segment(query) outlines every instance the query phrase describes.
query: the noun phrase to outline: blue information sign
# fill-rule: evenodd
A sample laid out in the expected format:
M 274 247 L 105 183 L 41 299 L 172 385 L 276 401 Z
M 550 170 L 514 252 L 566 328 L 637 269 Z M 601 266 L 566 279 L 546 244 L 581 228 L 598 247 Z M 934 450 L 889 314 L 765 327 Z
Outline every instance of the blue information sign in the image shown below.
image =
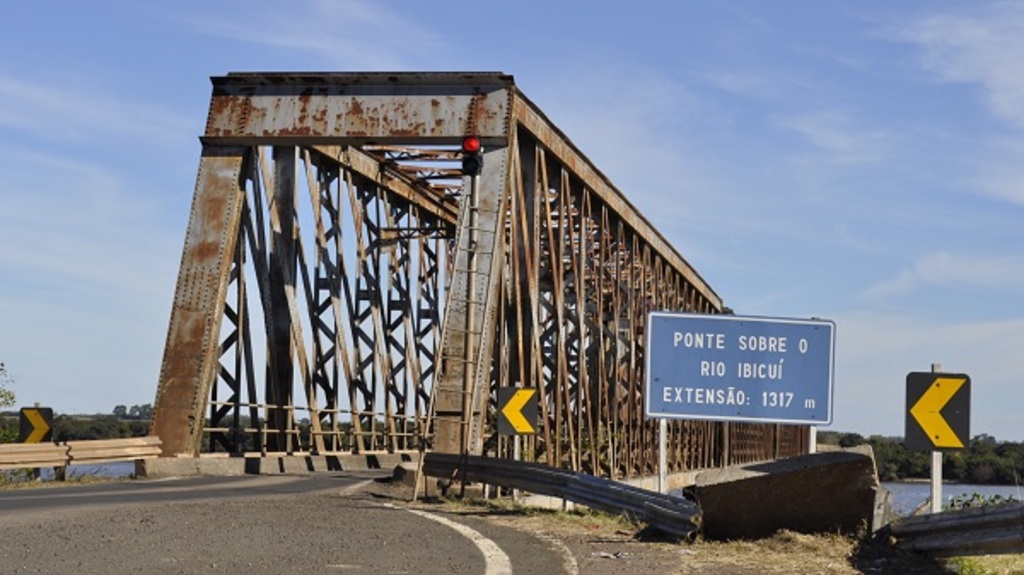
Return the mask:
M 835 323 L 828 321 L 660 312 L 653 312 L 648 315 L 646 349 L 645 412 L 647 417 L 828 425 L 832 419 Z

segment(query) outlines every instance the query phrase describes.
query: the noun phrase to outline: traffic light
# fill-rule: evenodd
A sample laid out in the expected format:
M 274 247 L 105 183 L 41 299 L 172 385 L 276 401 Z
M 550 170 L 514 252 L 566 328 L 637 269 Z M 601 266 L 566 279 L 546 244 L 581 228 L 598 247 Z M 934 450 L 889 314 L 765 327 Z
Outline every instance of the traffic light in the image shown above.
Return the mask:
M 475 136 L 467 136 L 462 142 L 462 150 L 463 154 L 462 161 L 462 174 L 469 176 L 476 176 L 481 172 L 483 165 L 483 150 L 481 142 L 479 138 Z

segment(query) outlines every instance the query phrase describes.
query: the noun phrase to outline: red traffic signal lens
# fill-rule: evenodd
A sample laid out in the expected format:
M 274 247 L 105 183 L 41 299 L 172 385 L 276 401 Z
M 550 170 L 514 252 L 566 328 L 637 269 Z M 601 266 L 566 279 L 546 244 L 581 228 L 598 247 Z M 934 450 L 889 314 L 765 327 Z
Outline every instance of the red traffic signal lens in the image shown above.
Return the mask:
M 482 148 L 481 143 L 479 138 L 475 136 L 467 136 L 462 142 L 462 151 L 468 153 L 476 153 L 480 152 Z

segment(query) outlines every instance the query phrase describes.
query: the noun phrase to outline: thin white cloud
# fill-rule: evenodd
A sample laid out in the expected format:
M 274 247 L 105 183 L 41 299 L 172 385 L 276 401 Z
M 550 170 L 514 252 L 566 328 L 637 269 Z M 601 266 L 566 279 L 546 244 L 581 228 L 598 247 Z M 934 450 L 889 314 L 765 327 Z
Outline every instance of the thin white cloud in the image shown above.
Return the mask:
M 1012 255 L 990 256 L 984 255 L 942 252 L 935 252 L 924 256 L 917 260 L 912 267 L 892 278 L 873 285 L 864 292 L 863 296 L 869 299 L 875 299 L 898 295 L 935 285 L 965 285 L 1000 291 L 1015 290 L 1024 290 L 1024 255 Z
M 979 190 L 985 195 L 1001 200 L 1024 206 L 1024 163 L 1020 162 L 1024 155 L 1024 145 L 1019 138 L 998 140 L 992 144 L 980 160 L 984 167 L 985 171 L 982 175 L 974 177 L 970 184 L 971 188 Z
M 183 14 L 182 19 L 195 30 L 206 35 L 310 54 L 345 70 L 409 70 L 411 61 L 430 61 L 423 56 L 443 46 L 443 40 L 432 31 L 406 18 L 398 11 L 383 3 L 360 0 L 310 0 L 285 2 L 247 1 L 231 3 L 240 8 L 214 14 L 210 12 Z
M 751 100 L 773 100 L 785 98 L 795 84 L 807 88 L 807 84 L 803 79 L 791 74 L 786 74 L 775 71 L 736 69 L 712 70 L 702 75 L 702 79 L 707 85 L 719 90 Z
M 151 403 L 174 286 L 174 281 L 188 206 L 188 180 L 181 181 L 180 207 L 164 208 L 160 186 L 173 186 L 174 178 L 138 178 L 122 171 L 124 164 L 95 164 L 73 155 L 51 154 L 0 145 L 0 308 L 0 350 L 16 378 L 19 403 L 41 402 L 63 412 L 106 412 L 118 403 Z
M 115 286 L 124 293 L 146 293 L 157 287 L 151 277 L 154 268 L 173 268 L 173 249 L 162 249 L 169 239 L 166 223 L 174 220 L 153 197 L 159 194 L 152 183 L 136 181 L 112 168 L 62 156 L 10 149 L 0 146 L 0 194 L 4 207 L 0 212 L 0 276 L 17 277 L 63 289 L 103 291 Z M 185 214 L 183 207 L 175 210 L 173 216 Z M 157 256 L 170 258 L 168 262 L 153 260 Z M 5 293 L 10 286 L 2 285 L 0 293 Z
M 875 162 L 886 158 L 890 152 L 892 138 L 883 130 L 864 128 L 848 114 L 834 110 L 823 110 L 802 115 L 776 118 L 776 123 L 781 127 L 799 134 L 816 148 L 825 154 L 829 162 L 843 164 L 857 164 Z
M 1024 5 L 1018 2 L 966 3 L 969 11 L 932 15 L 913 22 L 900 33 L 902 39 L 918 44 L 923 51 L 923 66 L 944 81 L 977 85 L 981 87 L 992 113 L 1024 128 L 1024 75 L 1020 71 L 1020 63 L 1024 57 Z
M 940 364 L 944 372 L 967 373 L 972 379 L 972 435 L 987 433 L 1006 439 L 1019 437 L 1019 406 L 1024 400 L 1024 387 L 1021 382 L 1024 371 L 1019 352 L 1024 346 L 1024 317 L 1009 317 L 1003 321 L 943 323 L 937 319 L 878 312 L 837 313 L 833 318 L 837 323 L 836 344 L 835 422 L 832 427 L 839 430 L 865 429 L 888 435 L 902 435 L 905 417 L 905 378 L 909 372 L 928 371 L 933 363 Z
M 195 137 L 196 131 L 202 124 L 201 119 L 184 117 L 163 108 L 142 102 L 126 100 L 107 90 L 66 79 L 60 83 L 35 81 L 0 73 L 0 126 L 46 141 L 69 143 L 95 142 L 127 138 L 139 140 L 154 146 L 167 141 L 179 144 Z
M 619 62 L 603 61 L 599 64 L 584 57 L 572 65 L 558 67 L 553 78 L 536 78 L 522 89 L 615 186 L 648 218 L 667 220 L 678 217 L 696 221 L 698 212 L 705 223 L 718 206 L 730 202 L 721 188 L 723 182 L 718 170 L 711 166 L 718 161 L 707 150 L 721 144 L 708 137 L 699 143 L 686 135 L 699 132 L 694 126 L 721 112 L 702 101 L 682 84 L 666 73 Z M 676 174 L 667 179 L 664 174 Z

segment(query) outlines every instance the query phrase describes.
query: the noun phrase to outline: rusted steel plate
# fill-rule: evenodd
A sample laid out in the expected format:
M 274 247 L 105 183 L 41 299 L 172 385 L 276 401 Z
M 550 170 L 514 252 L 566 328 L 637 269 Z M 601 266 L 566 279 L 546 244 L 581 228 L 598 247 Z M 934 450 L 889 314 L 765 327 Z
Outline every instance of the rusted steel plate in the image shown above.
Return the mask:
M 198 454 L 206 402 L 219 365 L 219 332 L 240 218 L 243 195 L 238 183 L 245 150 L 241 148 L 205 148 L 200 166 L 173 304 L 150 433 L 163 439 L 163 455 Z
M 213 91 L 204 141 L 216 139 L 220 143 L 266 144 L 284 141 L 304 144 L 327 143 L 374 143 L 407 142 L 414 139 L 424 143 L 457 144 L 467 134 L 479 135 L 486 145 L 504 142 L 508 131 L 508 111 L 513 81 L 510 76 L 497 73 L 391 74 L 384 73 L 290 74 L 236 74 L 212 78 Z

